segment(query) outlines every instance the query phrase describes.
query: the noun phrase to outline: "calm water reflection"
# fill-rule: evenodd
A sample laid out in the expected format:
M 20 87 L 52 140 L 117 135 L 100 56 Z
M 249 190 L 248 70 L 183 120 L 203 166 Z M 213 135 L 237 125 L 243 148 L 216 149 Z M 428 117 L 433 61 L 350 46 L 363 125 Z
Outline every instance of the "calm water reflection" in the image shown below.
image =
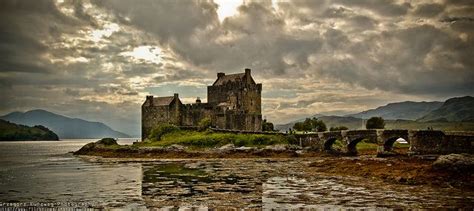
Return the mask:
M 66 140 L 64 141 L 26 142 L 0 142 L 0 202 L 85 202 L 96 205 L 120 206 L 132 202 L 141 203 L 141 180 L 142 176 L 141 163 L 112 163 L 104 164 L 87 162 L 74 156 L 69 152 L 77 150 L 85 144 L 96 140 Z M 119 140 L 120 144 L 130 144 L 134 140 Z
M 69 153 L 94 140 L 66 140 L 58 142 L 0 142 L 0 202 L 66 202 L 87 203 L 95 206 L 135 208 L 157 207 L 161 208 L 186 207 L 220 207 L 225 208 L 230 207 L 268 209 L 283 208 L 420 208 L 456 207 L 472 208 L 474 203 L 474 192 L 464 192 L 454 189 L 447 189 L 416 186 L 392 185 L 363 178 L 322 176 L 314 172 L 308 172 L 307 166 L 313 160 L 295 159 L 197 160 L 166 160 L 154 162 L 88 162 Z M 135 140 L 120 140 L 120 144 L 130 144 Z

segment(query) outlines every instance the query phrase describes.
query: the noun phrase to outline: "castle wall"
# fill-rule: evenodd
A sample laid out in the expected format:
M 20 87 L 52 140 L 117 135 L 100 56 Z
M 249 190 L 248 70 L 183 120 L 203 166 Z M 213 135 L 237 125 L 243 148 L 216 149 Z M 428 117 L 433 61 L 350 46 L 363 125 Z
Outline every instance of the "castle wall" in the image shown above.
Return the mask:
M 180 107 L 183 105 L 178 101 L 174 101 L 173 103 L 167 106 L 166 105 L 162 106 L 142 106 L 142 140 L 147 138 L 153 128 L 157 125 L 161 123 L 168 123 L 177 125 L 181 125 Z
M 261 94 L 262 86 L 261 84 L 258 84 L 254 85 L 249 85 L 247 89 L 244 88 L 244 90 L 242 93 L 242 98 L 241 100 L 242 104 L 242 108 L 248 113 L 260 114 L 261 112 Z
M 244 80 L 240 81 L 233 81 L 217 86 L 208 86 L 208 100 L 209 104 L 218 106 L 218 110 L 213 120 L 213 124 L 217 127 L 223 129 L 258 131 L 262 131 L 261 100 L 261 96 L 262 84 L 256 84 L 251 78 L 250 73 L 246 73 Z
M 142 139 L 143 139 L 147 138 L 151 131 L 154 126 L 160 123 L 165 122 L 169 122 L 171 118 L 171 114 L 172 115 L 170 111 L 169 106 L 142 106 Z
M 214 122 L 213 120 L 213 125 L 220 129 L 242 130 L 249 131 L 262 131 L 262 118 L 260 114 L 249 114 L 242 112 L 231 110 L 226 110 L 228 111 L 217 113 Z
M 212 107 L 210 107 L 207 103 L 203 103 L 201 104 L 187 104 L 183 105 L 181 109 L 181 113 L 182 121 L 180 125 L 187 126 L 198 126 L 198 124 L 202 119 L 207 118 L 211 119 L 211 122 L 213 117 L 213 112 Z

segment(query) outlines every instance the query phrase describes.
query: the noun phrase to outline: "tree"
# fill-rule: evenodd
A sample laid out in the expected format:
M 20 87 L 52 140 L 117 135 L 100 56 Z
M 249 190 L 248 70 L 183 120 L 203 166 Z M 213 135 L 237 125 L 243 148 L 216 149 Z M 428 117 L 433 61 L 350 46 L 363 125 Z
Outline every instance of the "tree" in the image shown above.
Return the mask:
M 322 120 L 318 120 L 315 118 L 313 118 L 313 127 L 315 131 L 319 132 L 323 132 L 327 130 L 327 126 L 326 125 Z
M 366 124 L 366 128 L 369 129 L 384 129 L 385 125 L 384 119 L 381 117 L 371 117 L 371 118 L 367 120 Z
M 345 126 L 338 126 L 334 127 L 332 127 L 328 130 L 332 131 L 336 131 L 347 130 L 349 129 Z
M 304 126 L 303 122 L 298 122 L 294 124 L 293 129 L 297 131 L 304 131 Z
M 268 123 L 266 119 L 263 120 L 262 129 L 264 131 L 274 131 L 274 127 L 273 123 L 269 122 Z
M 166 134 L 169 133 L 181 130 L 176 126 L 171 124 L 165 123 L 160 123 L 153 128 L 149 136 L 148 135 L 148 139 L 153 141 L 157 141 L 161 140 L 161 137 Z
M 203 131 L 210 127 L 212 124 L 211 119 L 209 118 L 205 118 L 201 119 L 198 123 L 198 129 L 199 131 Z
M 307 118 L 302 122 L 298 122 L 294 124 L 293 129 L 297 130 L 298 131 L 313 131 L 322 132 L 327 130 L 327 128 L 325 124 L 322 120 L 318 120 L 318 119 L 314 117 L 312 118 Z

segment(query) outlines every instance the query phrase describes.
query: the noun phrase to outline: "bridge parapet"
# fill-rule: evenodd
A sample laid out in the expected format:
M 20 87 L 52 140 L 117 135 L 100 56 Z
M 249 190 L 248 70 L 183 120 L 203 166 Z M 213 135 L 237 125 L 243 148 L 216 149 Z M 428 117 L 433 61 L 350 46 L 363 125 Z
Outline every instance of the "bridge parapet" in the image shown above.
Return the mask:
M 320 138 L 318 133 L 309 133 L 305 134 L 294 134 L 294 135 L 296 139 L 297 143 L 293 143 L 293 144 L 297 144 L 301 146 L 302 147 L 310 147 L 314 149 L 322 149 L 322 142 Z
M 470 132 L 447 132 L 432 130 L 415 130 L 410 132 L 410 154 L 439 154 L 462 153 L 474 153 L 474 133 Z

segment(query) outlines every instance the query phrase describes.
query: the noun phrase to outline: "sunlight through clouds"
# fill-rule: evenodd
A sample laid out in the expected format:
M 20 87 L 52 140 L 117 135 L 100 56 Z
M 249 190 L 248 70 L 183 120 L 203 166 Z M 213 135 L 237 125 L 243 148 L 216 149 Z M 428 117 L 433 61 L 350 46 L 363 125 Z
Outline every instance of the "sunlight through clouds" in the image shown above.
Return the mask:
M 95 42 L 99 42 L 100 41 L 104 38 L 108 38 L 109 37 L 115 32 L 119 31 L 120 27 L 115 23 L 108 23 L 110 24 L 106 24 L 103 29 L 90 31 L 92 32 L 90 34 L 90 39 Z
M 115 121 L 114 115 L 100 116 L 100 120 L 125 131 L 139 122 L 140 105 L 146 95 L 167 95 L 177 92 L 186 100 L 199 96 L 206 101 L 206 86 L 213 83 L 217 72 L 236 73 L 251 67 L 254 79 L 263 84 L 262 99 L 262 114 L 275 123 L 284 123 L 295 118 L 321 113 L 354 113 L 396 101 L 424 101 L 443 100 L 455 96 L 472 95 L 474 77 L 472 4 L 461 1 L 381 1 L 251 0 L 177 1 L 143 0 L 138 2 L 123 0 L 39 0 L 31 1 L 3 0 L 1 18 L 2 40 L 5 45 L 0 45 L 0 49 L 6 56 L 0 58 L 0 64 L 3 68 L 0 77 L 4 102 L 0 107 L 1 113 L 30 109 L 34 106 L 75 115 L 83 115 L 78 111 L 91 110 L 97 105 L 120 109 L 116 115 L 126 116 L 130 121 Z M 53 107 L 49 102 L 54 102 L 60 97 L 64 106 Z
M 225 18 L 232 16 L 234 16 L 236 13 L 237 15 L 238 10 L 237 10 L 240 5 L 242 5 L 243 1 L 241 0 L 214 0 L 219 6 L 217 10 L 219 20 L 222 22 Z
M 145 61 L 151 63 L 159 64 L 161 61 L 160 54 L 161 56 L 161 49 L 155 46 L 151 46 L 147 45 L 148 46 L 142 46 L 136 47 L 131 51 L 120 53 L 120 55 L 125 56 L 131 57 L 133 59 L 131 60 L 140 61 Z

